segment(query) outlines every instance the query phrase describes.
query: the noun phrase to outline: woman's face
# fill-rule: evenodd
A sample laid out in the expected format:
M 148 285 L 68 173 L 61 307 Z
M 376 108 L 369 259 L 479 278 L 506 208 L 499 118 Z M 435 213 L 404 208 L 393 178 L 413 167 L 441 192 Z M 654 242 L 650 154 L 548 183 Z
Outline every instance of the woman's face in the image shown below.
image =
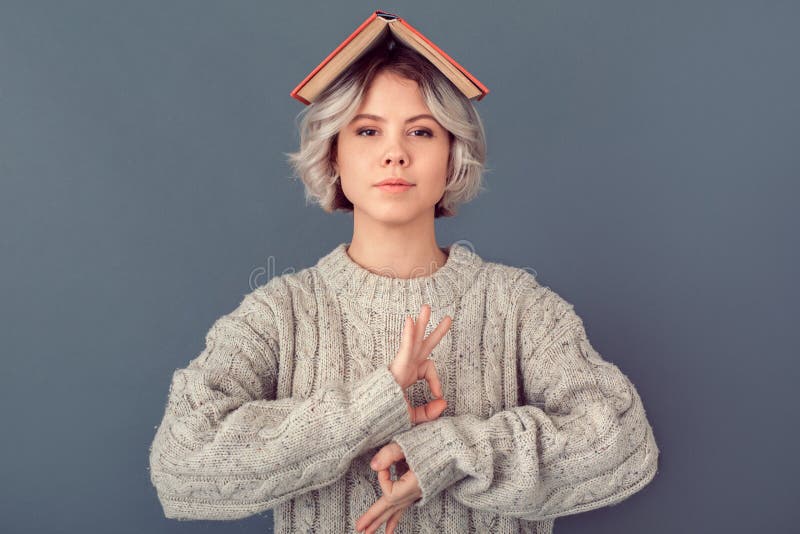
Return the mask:
M 339 132 L 334 166 L 340 176 L 343 192 L 359 214 L 384 223 L 397 224 L 408 223 L 421 216 L 432 218 L 435 206 L 444 193 L 450 148 L 450 134 L 432 116 L 422 97 L 417 83 L 384 70 L 374 78 L 353 120 Z M 399 191 L 388 191 L 376 185 L 387 178 L 401 178 L 414 185 Z

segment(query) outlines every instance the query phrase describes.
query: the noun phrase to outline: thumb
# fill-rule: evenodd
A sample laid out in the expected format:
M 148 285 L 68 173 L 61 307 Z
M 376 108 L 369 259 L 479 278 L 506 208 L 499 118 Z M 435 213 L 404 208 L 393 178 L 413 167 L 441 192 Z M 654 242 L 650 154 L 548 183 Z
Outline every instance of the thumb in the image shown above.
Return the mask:
M 443 413 L 447 406 L 447 401 L 444 399 L 435 399 L 421 406 L 411 408 L 413 411 L 412 422 L 414 425 L 435 420 Z
M 430 408 L 427 410 L 430 415 L 432 419 L 436 419 L 444 412 L 447 407 L 447 401 L 444 399 L 436 399 L 429 402 Z

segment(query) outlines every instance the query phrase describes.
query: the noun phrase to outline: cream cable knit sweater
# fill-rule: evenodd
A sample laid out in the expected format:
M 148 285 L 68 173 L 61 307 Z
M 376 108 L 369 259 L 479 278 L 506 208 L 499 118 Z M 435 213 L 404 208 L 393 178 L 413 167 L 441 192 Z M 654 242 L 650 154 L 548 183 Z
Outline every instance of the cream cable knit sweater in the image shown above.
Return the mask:
M 205 350 L 172 376 L 165 412 L 150 449 L 150 475 L 167 518 L 233 520 L 274 509 L 276 534 L 300 532 L 331 533 L 355 532 L 354 522 L 383 494 L 368 461 L 380 447 L 392 440 L 400 444 L 424 494 L 401 518 L 398 533 L 552 533 L 554 518 L 618 503 L 650 483 L 656 472 L 659 452 L 640 397 L 628 377 L 594 350 L 572 305 L 521 268 L 485 261 L 464 245 L 452 243 L 446 263 L 431 275 L 404 280 L 370 272 L 353 261 L 343 242 L 309 268 L 276 277 L 246 295 L 236 309 L 216 320 L 206 336 Z M 439 419 L 412 427 L 402 390 L 387 368 L 398 349 L 405 314 L 417 315 L 423 302 L 432 305 L 426 336 L 447 313 L 454 323 L 432 353 L 449 407 Z M 432 399 L 423 380 L 407 390 L 414 405 Z

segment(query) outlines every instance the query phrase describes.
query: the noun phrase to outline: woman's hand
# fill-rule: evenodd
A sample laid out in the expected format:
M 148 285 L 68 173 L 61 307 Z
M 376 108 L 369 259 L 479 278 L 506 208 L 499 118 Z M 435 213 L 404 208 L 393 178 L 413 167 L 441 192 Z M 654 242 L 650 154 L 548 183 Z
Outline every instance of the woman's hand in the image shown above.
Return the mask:
M 356 522 L 356 531 L 371 534 L 377 531 L 381 524 L 387 521 L 385 534 L 392 534 L 397 526 L 404 511 L 412 504 L 422 496 L 417 477 L 405 462 L 405 457 L 399 445 L 394 442 L 390 442 L 378 451 L 373 458 L 370 465 L 373 470 L 378 472 L 378 479 L 384 495 L 366 511 Z M 396 472 L 400 478 L 396 481 L 392 481 L 390 475 L 390 468 L 391 464 L 396 464 Z
M 417 322 L 407 315 L 402 334 L 401 344 L 397 354 L 390 364 L 389 369 L 398 383 L 404 390 L 423 378 L 427 381 L 435 400 L 421 406 L 415 407 L 409 402 L 407 394 L 404 393 L 410 414 L 412 425 L 436 419 L 446 408 L 447 404 L 443 397 L 441 385 L 433 360 L 428 358 L 433 349 L 440 341 L 452 324 L 451 316 L 445 316 L 427 338 L 423 338 L 427 324 L 430 318 L 431 307 L 425 303 L 422 308 Z

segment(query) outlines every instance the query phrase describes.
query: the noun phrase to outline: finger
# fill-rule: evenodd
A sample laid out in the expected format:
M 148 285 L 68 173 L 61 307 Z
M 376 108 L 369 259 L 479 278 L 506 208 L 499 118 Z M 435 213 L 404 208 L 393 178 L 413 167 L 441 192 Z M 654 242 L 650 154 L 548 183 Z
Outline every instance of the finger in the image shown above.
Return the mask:
M 386 534 L 393 534 L 395 529 L 399 523 L 400 519 L 403 514 L 405 509 L 399 509 L 391 516 L 387 523 L 386 530 Z
M 390 469 L 382 469 L 378 471 L 378 480 L 381 488 L 385 496 L 391 495 L 394 482 L 391 479 Z
M 391 506 L 386 510 L 366 528 L 366 534 L 373 534 L 379 529 L 381 525 L 385 522 L 397 511 L 397 507 Z
M 427 304 L 422 306 L 418 319 L 415 322 L 414 340 L 412 353 L 416 354 L 420 347 L 423 341 L 426 328 L 430 317 L 431 311 L 430 307 Z
M 447 403 L 445 399 L 436 399 L 422 406 L 413 407 L 414 413 L 412 419 L 415 425 L 418 424 L 435 420 L 443 413 L 447 406 Z
M 420 348 L 419 352 L 414 355 L 414 357 L 421 359 L 428 357 L 432 351 L 449 329 L 452 323 L 452 319 L 448 316 L 445 316 L 439 323 L 437 326 L 425 340 Z
M 429 387 L 435 398 L 442 398 L 443 394 L 440 380 L 436 369 L 434 360 L 428 359 L 418 366 L 418 379 L 424 378 L 428 383 Z
M 398 354 L 398 358 L 402 358 L 402 361 L 406 363 L 410 361 L 414 353 L 413 349 L 414 347 L 414 332 L 415 328 L 413 319 L 409 316 L 406 316 L 401 339 L 401 345 Z
M 410 316 L 406 316 L 401 334 L 400 346 L 396 355 L 390 364 L 389 369 L 401 387 L 406 388 L 412 384 L 403 383 L 409 379 L 406 378 L 408 365 L 413 361 L 414 350 L 413 352 L 413 335 L 414 327 L 413 320 Z
M 357 531 L 361 532 L 368 528 L 374 521 L 384 513 L 389 506 L 388 501 L 386 497 L 381 497 L 358 519 L 355 526 Z
M 387 469 L 392 464 L 400 460 L 405 458 L 402 448 L 395 442 L 390 442 L 380 449 L 373 457 L 370 463 L 370 467 L 374 470 Z

